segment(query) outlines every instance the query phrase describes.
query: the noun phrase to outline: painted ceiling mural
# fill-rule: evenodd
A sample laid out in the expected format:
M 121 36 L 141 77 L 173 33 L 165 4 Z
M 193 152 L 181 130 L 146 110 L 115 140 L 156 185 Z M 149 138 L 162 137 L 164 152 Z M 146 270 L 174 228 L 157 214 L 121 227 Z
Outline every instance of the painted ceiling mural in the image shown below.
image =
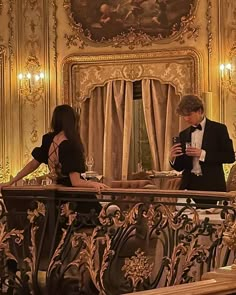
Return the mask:
M 197 5 L 197 0 L 92 0 L 65 0 L 64 6 L 67 10 L 74 30 L 77 28 L 84 36 L 91 41 L 98 42 L 114 42 L 120 36 L 125 36 L 131 33 L 148 36 L 153 41 L 155 41 L 172 38 L 185 29 L 186 32 L 186 26 L 190 27 L 194 18 L 193 13 Z M 192 28 L 187 31 L 193 31 Z

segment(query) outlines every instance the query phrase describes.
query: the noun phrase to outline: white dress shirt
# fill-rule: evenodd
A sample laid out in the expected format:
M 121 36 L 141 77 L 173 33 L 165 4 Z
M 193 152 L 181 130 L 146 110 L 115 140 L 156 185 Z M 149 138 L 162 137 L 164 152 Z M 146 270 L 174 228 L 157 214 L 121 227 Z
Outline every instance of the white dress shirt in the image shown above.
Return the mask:
M 201 149 L 203 136 L 206 122 L 206 118 L 204 116 L 204 118 L 200 123 L 202 130 L 197 129 L 193 132 L 191 134 L 191 143 L 192 147 L 196 147 Z M 193 167 L 191 171 L 193 173 L 197 175 L 202 175 L 202 171 L 201 168 L 199 161 L 205 162 L 206 151 L 205 150 L 201 150 L 201 154 L 200 157 L 193 157 Z

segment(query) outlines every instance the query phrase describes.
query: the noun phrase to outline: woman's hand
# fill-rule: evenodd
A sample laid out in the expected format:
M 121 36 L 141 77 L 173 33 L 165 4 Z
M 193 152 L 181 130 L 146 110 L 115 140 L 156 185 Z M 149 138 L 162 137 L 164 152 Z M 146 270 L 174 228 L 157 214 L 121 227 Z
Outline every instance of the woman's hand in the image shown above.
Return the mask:
M 93 186 L 99 193 L 102 189 L 103 190 L 107 188 L 109 187 L 103 183 L 98 182 L 94 182 L 93 180 L 92 184 L 93 182 Z

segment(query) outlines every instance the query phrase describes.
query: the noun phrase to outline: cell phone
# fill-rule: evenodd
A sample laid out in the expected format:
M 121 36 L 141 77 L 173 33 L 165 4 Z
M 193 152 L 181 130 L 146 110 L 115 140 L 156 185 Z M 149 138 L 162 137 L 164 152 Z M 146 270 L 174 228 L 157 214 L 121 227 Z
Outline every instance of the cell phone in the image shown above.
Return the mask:
M 172 139 L 172 143 L 173 145 L 179 143 L 180 143 L 180 138 L 178 136 L 174 136 Z

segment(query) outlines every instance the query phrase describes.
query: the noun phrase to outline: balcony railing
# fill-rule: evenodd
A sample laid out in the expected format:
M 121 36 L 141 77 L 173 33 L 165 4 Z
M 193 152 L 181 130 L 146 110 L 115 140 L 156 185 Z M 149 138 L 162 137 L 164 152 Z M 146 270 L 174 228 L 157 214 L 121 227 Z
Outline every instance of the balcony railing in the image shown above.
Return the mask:
M 52 186 L 25 186 L 23 187 L 7 187 L 3 189 L 3 196 L 1 216 L 0 247 L 0 286 L 1 294 L 64 294 L 100 294 L 115 295 L 199 281 L 204 273 L 226 265 L 232 264 L 234 259 L 234 247 L 230 246 L 230 242 L 234 241 L 234 233 L 228 229 L 233 228 L 235 216 L 234 193 L 213 192 L 137 189 L 110 189 L 98 194 L 93 190 Z M 191 197 L 206 198 L 212 198 L 218 200 L 220 205 L 211 206 L 203 205 L 204 209 L 197 209 L 190 201 Z M 228 233 L 227 239 L 223 238 Z

